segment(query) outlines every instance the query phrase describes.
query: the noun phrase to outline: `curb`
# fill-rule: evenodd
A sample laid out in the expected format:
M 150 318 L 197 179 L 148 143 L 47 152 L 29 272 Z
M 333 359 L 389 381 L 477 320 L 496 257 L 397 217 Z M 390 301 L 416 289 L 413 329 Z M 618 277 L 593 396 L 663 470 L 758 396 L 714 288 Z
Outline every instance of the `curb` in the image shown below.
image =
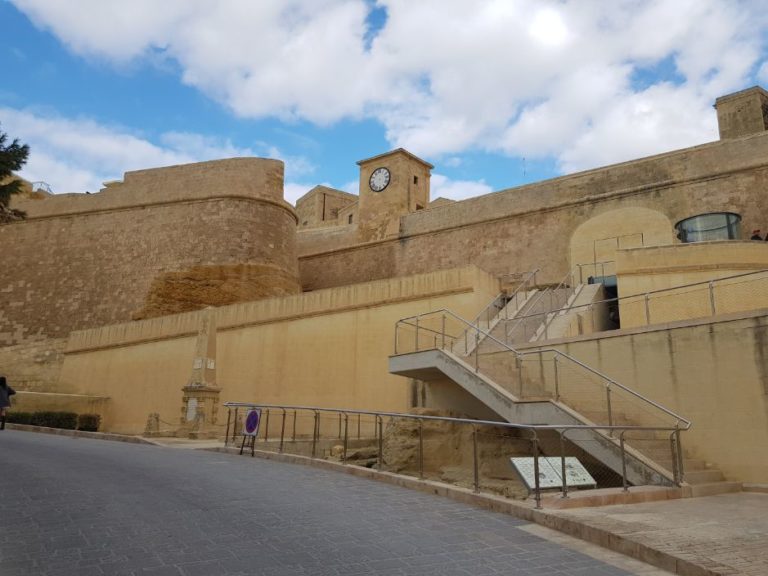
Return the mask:
M 297 464 L 344 473 L 443 497 L 480 508 L 513 516 L 555 530 L 681 576 L 724 576 L 733 574 L 733 568 L 726 566 L 708 567 L 648 546 L 625 537 L 546 510 L 535 509 L 532 503 L 526 503 L 492 495 L 475 493 L 469 489 L 430 480 L 424 480 L 383 471 L 291 454 L 255 450 L 254 454 L 259 458 Z M 233 447 L 206 448 L 205 450 L 239 455 L 239 448 Z
M 13 430 L 71 437 L 113 441 L 129 443 L 156 445 L 150 442 L 143 438 L 136 436 L 120 435 L 120 434 L 63 429 L 11 423 L 6 423 L 6 429 Z

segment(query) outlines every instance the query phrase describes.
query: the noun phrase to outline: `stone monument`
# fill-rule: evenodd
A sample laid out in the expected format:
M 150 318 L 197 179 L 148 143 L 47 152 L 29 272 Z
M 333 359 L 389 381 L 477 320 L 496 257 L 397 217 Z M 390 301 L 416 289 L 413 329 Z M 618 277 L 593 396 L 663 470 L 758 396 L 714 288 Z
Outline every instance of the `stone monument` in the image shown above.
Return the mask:
M 202 313 L 202 322 L 197 338 L 191 376 L 187 385 L 183 387 L 183 403 L 181 411 L 181 426 L 176 436 L 196 439 L 216 437 L 218 433 L 216 428 L 219 396 L 221 389 L 216 386 L 216 331 L 215 308 L 208 307 Z

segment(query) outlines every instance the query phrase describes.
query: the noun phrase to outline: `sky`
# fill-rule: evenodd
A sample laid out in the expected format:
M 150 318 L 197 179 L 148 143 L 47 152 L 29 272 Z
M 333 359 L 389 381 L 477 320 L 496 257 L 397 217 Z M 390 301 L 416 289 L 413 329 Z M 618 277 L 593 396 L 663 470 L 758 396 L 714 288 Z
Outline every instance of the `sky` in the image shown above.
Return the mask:
M 31 155 L 20 176 L 49 184 L 55 193 L 98 191 L 104 181 L 120 179 L 125 171 L 238 156 L 277 157 L 285 162 L 285 197 L 291 203 L 317 184 L 358 193 L 358 161 L 401 146 L 433 164 L 432 197 L 462 198 L 716 140 L 715 98 L 758 84 L 768 87 L 768 11 L 761 0 L 19 0 L 0 0 L 0 130 L 30 145 Z

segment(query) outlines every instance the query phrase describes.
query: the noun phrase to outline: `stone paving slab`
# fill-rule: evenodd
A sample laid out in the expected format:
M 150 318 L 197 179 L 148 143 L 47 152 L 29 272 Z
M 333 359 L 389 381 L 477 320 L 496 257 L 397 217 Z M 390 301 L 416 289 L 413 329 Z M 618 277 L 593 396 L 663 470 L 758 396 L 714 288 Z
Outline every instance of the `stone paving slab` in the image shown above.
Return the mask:
M 477 506 L 510 514 L 539 524 L 526 524 L 525 530 L 564 545 L 569 541 L 574 549 L 622 568 L 633 574 L 680 574 L 686 576 L 706 576 L 744 574 L 749 576 L 768 575 L 768 519 L 768 493 L 740 493 L 689 499 L 677 499 L 590 508 L 534 510 L 531 502 L 512 501 L 494 496 L 478 495 L 457 487 L 324 461 L 268 452 L 256 453 L 262 458 L 300 463 L 314 467 L 382 480 L 388 483 L 432 493 Z M 220 442 L 158 439 L 152 441 L 165 447 L 184 448 L 223 449 Z M 633 565 L 627 565 L 633 558 L 643 560 Z
M 634 565 L 597 558 L 554 538 L 545 538 L 541 528 L 507 514 L 499 514 L 437 496 L 332 471 L 249 457 L 236 457 L 211 451 L 170 449 L 151 445 L 91 441 L 87 439 L 7 430 L 0 434 L 0 486 L 0 575 L 5 576 L 242 576 L 439 575 L 625 576 L 662 574 L 638 563 Z
M 714 574 L 756 576 L 768 575 L 768 494 L 746 492 L 639 504 L 601 507 L 552 512 L 556 516 L 576 521 L 586 530 L 594 528 L 663 553 L 674 555 Z

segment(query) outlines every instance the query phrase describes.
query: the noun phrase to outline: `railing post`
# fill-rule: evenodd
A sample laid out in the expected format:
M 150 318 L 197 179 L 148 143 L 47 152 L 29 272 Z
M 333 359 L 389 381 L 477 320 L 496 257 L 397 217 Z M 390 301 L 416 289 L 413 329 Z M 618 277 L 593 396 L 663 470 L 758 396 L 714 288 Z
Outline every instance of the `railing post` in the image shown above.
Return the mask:
M 296 440 L 296 429 L 297 415 L 297 411 L 293 410 L 292 434 L 292 442 L 296 443 L 295 442 Z
M 554 371 L 555 393 L 555 400 L 558 401 L 560 400 L 559 385 L 558 359 L 556 354 L 553 361 L 554 363 Z
M 620 434 L 620 448 L 621 452 L 622 472 L 622 483 L 624 492 L 628 492 L 628 485 L 626 469 L 626 459 L 625 444 L 624 435 L 627 430 L 623 430 Z
M 225 447 L 228 445 L 229 439 L 230 422 L 232 413 L 231 408 L 228 406 L 227 408 L 228 412 L 226 429 L 225 438 Z
M 270 413 L 270 409 L 266 408 L 266 415 L 264 431 L 265 431 L 264 438 L 264 443 L 268 442 L 269 436 L 269 429 Z
M 683 452 L 681 441 L 680 430 L 676 422 L 676 428 L 675 433 L 677 452 L 678 465 L 679 481 L 680 484 L 684 481 L 685 473 L 684 457 Z
M 645 305 L 645 309 L 646 325 L 650 325 L 650 314 L 649 299 L 649 295 L 650 294 L 646 293 L 644 299 Z
M 566 473 L 565 449 L 564 438 L 565 430 L 560 430 L 560 440 L 561 462 L 562 491 L 561 498 L 568 498 L 567 474 Z
M 607 413 L 608 411 L 608 422 L 609 426 L 613 426 L 613 418 L 611 402 L 611 388 L 609 383 L 606 387 Z M 609 431 L 609 436 L 613 436 L 614 432 L 612 428 Z
M 344 427 L 343 446 L 342 459 L 342 463 L 346 463 L 347 456 L 348 440 L 348 415 L 346 412 L 343 414 L 344 418 Z
M 680 439 L 680 430 L 676 425 L 676 430 L 670 435 L 672 455 L 674 470 L 675 483 L 679 486 L 682 483 L 684 475 L 682 449 Z
M 475 334 L 475 371 L 478 372 L 479 370 L 479 333 L 476 329 Z
M 442 316 L 442 324 L 441 328 L 442 342 L 441 349 L 445 350 L 445 326 L 446 322 L 445 313 L 443 313 Z
M 232 442 L 234 442 L 236 438 L 237 429 L 238 425 L 238 417 L 239 407 L 235 408 L 234 422 L 232 432 Z
M 398 355 L 398 341 L 399 335 L 400 323 L 399 320 L 396 324 L 395 334 L 394 345 L 394 355 Z
M 315 410 L 314 413 L 313 434 L 312 445 L 312 458 L 316 458 L 316 447 L 318 439 L 319 433 L 319 411 Z
M 539 452 L 538 439 L 534 430 L 533 432 L 532 448 L 534 461 L 534 475 L 535 479 L 534 483 L 535 499 L 536 504 L 535 509 L 541 509 L 541 495 L 539 471 Z
M 279 452 L 282 453 L 284 445 L 284 439 L 286 419 L 286 411 L 283 407 L 282 411 L 281 430 L 279 448 Z
M 478 437 L 477 426 L 473 424 L 473 480 L 474 478 L 473 487 L 474 485 L 473 491 L 478 494 L 479 491 L 479 469 L 478 446 Z
M 339 412 L 338 417 L 338 438 L 341 439 L 342 437 L 342 414 L 343 413 Z
M 421 418 L 418 420 L 419 438 L 419 450 L 418 454 L 419 464 L 419 479 L 424 479 L 424 465 L 423 458 L 424 454 L 423 445 L 423 421 Z
M 417 316 L 415 320 L 415 351 L 418 352 L 419 350 L 419 317 Z
M 714 281 L 711 281 L 708 283 L 709 287 L 709 293 L 711 310 L 711 314 L 712 316 L 716 315 L 716 310 L 714 292 Z
M 359 440 L 361 437 L 361 415 L 359 412 L 357 415 L 357 439 Z
M 378 445 L 377 468 L 380 472 L 383 464 L 383 420 L 382 416 L 377 414 L 376 417 L 376 421 L 378 432 Z
M 519 353 L 516 356 L 516 361 L 518 372 L 518 380 L 519 394 L 519 398 L 523 398 L 523 373 L 522 375 L 523 365 L 522 357 Z

